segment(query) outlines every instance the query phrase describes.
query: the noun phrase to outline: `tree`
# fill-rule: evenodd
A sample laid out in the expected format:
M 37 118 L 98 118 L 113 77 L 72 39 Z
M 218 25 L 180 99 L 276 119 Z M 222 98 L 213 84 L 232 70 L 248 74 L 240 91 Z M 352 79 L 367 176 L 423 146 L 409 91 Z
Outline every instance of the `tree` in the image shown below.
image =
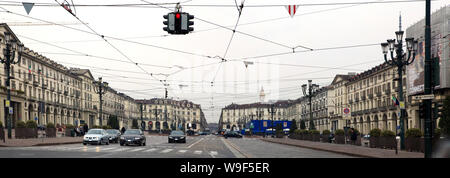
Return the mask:
M 120 128 L 119 121 L 117 118 L 117 116 L 110 115 L 108 119 L 107 124 L 109 126 L 113 129 L 118 129 Z
M 305 130 L 306 129 L 306 125 L 304 120 L 301 120 L 300 123 L 300 128 L 301 130 Z
M 297 130 L 297 126 L 295 118 L 294 120 L 293 118 L 289 132 L 290 134 L 294 133 L 295 130 Z
M 446 97 L 443 104 L 443 109 L 439 123 L 439 127 L 440 127 L 443 134 L 448 137 L 449 135 L 450 137 L 450 97 Z
M 132 129 L 139 129 L 138 122 L 136 119 L 133 119 L 132 124 Z

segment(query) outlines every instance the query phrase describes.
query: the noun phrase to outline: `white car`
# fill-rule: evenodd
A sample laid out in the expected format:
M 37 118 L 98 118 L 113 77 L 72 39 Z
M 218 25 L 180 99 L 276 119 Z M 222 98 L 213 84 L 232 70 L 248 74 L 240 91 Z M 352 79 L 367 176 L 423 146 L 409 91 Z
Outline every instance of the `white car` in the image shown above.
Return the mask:
M 107 132 L 103 129 L 90 129 L 86 135 L 84 136 L 83 141 L 83 145 L 85 145 L 89 143 L 91 144 L 93 143 L 101 145 L 102 143 L 106 143 L 106 145 L 109 145 L 109 137 Z

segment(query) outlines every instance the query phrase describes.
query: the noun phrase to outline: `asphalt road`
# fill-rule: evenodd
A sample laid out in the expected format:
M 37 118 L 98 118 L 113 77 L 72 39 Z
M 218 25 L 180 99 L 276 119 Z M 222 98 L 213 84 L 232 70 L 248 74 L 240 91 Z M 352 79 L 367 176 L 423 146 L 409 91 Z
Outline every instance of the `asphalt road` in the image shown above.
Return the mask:
M 230 138 L 226 139 L 213 135 L 203 136 L 187 137 L 187 143 L 168 143 L 167 136 L 147 136 L 147 142 L 146 146 L 121 146 L 115 143 L 111 143 L 108 145 L 90 145 L 74 144 L 47 146 L 23 147 L 0 147 L 0 158 L 237 158 L 305 158 L 309 157 L 318 158 L 350 157 L 345 155 L 296 147 L 261 141 L 257 138 Z

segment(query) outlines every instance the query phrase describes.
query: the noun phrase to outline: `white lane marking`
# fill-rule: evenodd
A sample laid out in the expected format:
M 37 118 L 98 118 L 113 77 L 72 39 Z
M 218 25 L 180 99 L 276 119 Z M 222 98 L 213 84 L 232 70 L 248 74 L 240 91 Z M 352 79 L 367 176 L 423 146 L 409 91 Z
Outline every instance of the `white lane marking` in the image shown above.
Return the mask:
M 161 153 L 167 153 L 173 150 L 174 149 L 166 149 L 160 152 Z
M 139 148 L 131 150 L 128 152 L 134 152 L 144 150 L 146 148 Z
M 131 148 L 117 148 L 119 149 L 112 150 L 110 151 L 116 152 L 129 150 Z
M 158 150 L 157 148 L 153 148 L 149 149 L 142 152 L 152 152 Z
M 193 154 L 201 154 L 203 152 L 199 150 L 197 150 L 193 152 L 195 153 Z
M 107 151 L 112 149 L 116 149 L 113 147 L 109 148 L 103 148 L 100 150 L 104 151 Z
M 214 157 L 219 154 L 218 153 L 217 151 L 210 151 L 210 153 L 208 153 L 212 156 L 210 157 L 216 158 Z
M 184 153 L 188 151 L 189 150 L 180 150 L 177 152 L 182 153 Z
M 190 148 L 194 145 L 198 143 L 204 139 L 205 138 L 202 138 L 200 139 L 194 143 L 187 147 L 188 148 Z

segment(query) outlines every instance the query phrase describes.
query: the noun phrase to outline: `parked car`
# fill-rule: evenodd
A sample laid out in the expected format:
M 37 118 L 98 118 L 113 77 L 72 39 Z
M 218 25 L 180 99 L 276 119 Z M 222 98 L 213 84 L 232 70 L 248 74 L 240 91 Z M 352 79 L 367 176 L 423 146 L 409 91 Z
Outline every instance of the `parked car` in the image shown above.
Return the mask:
M 87 134 L 84 135 L 83 140 L 83 145 L 91 144 L 93 143 L 101 145 L 102 143 L 106 143 L 106 145 L 109 145 L 109 137 L 107 133 L 104 129 L 92 129 L 88 131 Z
M 186 143 L 186 136 L 184 132 L 182 131 L 172 131 L 168 137 L 168 142 L 171 143 L 177 142 Z
M 120 136 L 121 134 L 119 130 L 115 129 L 110 129 L 106 130 L 106 131 L 109 137 L 109 142 L 112 143 L 112 142 L 117 143 L 119 142 Z
M 235 131 L 228 131 L 224 133 L 224 137 L 226 138 L 231 137 L 242 138 L 242 135 L 239 133 Z
M 120 146 L 127 145 L 134 145 L 145 146 L 146 144 L 146 138 L 141 130 L 137 129 L 128 129 L 130 130 L 126 130 L 122 136 L 121 134 L 120 141 Z

